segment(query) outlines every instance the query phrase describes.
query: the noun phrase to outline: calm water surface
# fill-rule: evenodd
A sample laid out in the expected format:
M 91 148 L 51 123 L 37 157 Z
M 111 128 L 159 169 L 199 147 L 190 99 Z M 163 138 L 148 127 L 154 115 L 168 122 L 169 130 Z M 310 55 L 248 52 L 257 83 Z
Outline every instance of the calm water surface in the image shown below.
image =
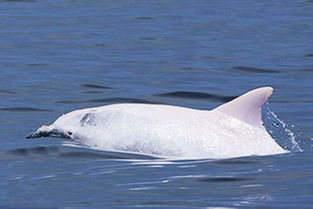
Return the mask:
M 313 92 L 313 4 L 312 0 L 243 1 L 203 1 L 111 1 L 57 0 L 53 1 L 19 0 L 0 0 L 0 7 L 0 208 L 168 208 L 312 208 L 313 202 Z M 172 161 L 131 154 L 89 150 L 91 149 L 65 146 L 62 139 L 26 140 L 25 136 L 39 126 L 50 122 L 63 113 L 80 108 L 126 102 L 149 103 L 162 103 L 204 109 L 210 109 L 251 89 L 267 85 L 274 86 L 275 92 L 270 102 L 271 111 L 267 109 L 264 114 L 267 127 L 281 145 L 293 151 L 289 154 L 276 156 L 240 158 L 224 160 Z M 270 111 L 275 113 L 283 123 L 277 121 Z

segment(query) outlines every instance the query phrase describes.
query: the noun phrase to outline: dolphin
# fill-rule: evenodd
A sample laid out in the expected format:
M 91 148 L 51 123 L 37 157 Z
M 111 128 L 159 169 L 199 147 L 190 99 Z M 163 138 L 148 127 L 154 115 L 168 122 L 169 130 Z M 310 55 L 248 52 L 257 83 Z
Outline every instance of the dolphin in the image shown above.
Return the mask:
M 58 118 L 50 125 L 44 125 L 26 138 L 53 137 L 67 138 L 99 150 L 129 152 L 162 157 L 173 157 L 189 159 L 212 158 L 230 158 L 257 155 L 270 155 L 288 153 L 270 135 L 266 130 L 262 118 L 262 107 L 273 93 L 273 87 L 262 87 L 248 92 L 227 103 L 223 104 L 212 110 L 201 110 L 168 105 L 142 104 L 133 104 L 129 103 L 108 105 L 104 106 L 76 110 L 63 115 Z

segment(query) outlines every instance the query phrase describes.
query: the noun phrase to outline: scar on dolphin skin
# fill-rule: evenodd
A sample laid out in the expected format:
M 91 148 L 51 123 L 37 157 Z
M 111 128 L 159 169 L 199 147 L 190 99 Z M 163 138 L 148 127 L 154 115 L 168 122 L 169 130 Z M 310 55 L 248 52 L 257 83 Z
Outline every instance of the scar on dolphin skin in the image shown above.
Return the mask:
M 85 126 L 89 125 L 92 126 L 96 126 L 95 115 L 95 113 L 91 112 L 87 113 L 82 117 L 82 119 L 80 120 L 80 124 L 81 126 Z

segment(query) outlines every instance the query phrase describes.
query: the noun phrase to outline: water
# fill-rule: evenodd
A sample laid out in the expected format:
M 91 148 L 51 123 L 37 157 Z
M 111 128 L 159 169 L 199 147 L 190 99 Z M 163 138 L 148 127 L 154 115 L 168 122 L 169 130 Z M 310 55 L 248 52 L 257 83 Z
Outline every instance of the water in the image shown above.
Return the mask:
M 313 25 L 313 3 L 309 0 L 264 2 L 258 1 L 107 1 L 70 1 L 2 0 L 0 4 L 0 144 L 0 208 L 215 208 L 311 208 L 313 188 L 313 158 L 312 103 L 313 53 L 312 49 Z M 163 103 L 202 109 L 210 109 L 253 88 L 267 85 L 274 86 L 275 92 L 270 101 L 272 114 L 265 114 L 266 125 L 279 143 L 293 151 L 289 154 L 275 156 L 242 158 L 223 160 L 169 161 L 131 154 L 90 150 L 86 148 L 65 146 L 62 139 L 28 140 L 23 138 L 40 125 L 50 122 L 63 113 L 79 108 L 125 102 Z

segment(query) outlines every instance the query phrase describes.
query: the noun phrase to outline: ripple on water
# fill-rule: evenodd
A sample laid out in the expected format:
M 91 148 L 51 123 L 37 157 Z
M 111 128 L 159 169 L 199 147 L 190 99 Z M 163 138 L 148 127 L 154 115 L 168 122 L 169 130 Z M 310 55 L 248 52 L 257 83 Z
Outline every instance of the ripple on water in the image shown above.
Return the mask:
M 40 154 L 44 155 L 54 153 L 58 153 L 60 151 L 59 147 L 53 146 L 52 147 L 38 146 L 38 147 L 20 148 L 14 149 L 7 151 L 8 154 L 16 156 L 28 156 L 36 154 L 36 155 Z
M 114 88 L 106 86 L 91 84 L 81 84 L 82 87 L 96 89 L 114 89 Z
M 152 104 L 161 104 L 160 102 L 148 100 L 136 98 L 118 97 L 114 97 L 110 98 L 102 98 L 98 99 L 82 100 L 75 100 L 77 101 L 71 100 L 62 100 L 56 102 L 58 103 L 67 104 L 84 103 L 121 103 L 135 103 Z
M 0 94 L 16 94 L 16 92 L 10 90 L 0 89 Z
M 33 3 L 37 1 L 35 0 L 1 0 L 5 2 L 18 3 L 22 2 L 25 3 Z
M 266 69 L 253 67 L 241 66 L 234 66 L 232 69 L 239 71 L 242 71 L 254 73 L 280 73 L 282 72 L 278 70 Z
M 138 20 L 145 20 L 146 21 L 151 20 L 155 20 L 158 18 L 152 17 L 145 16 L 141 17 L 136 17 L 133 19 Z
M 225 176 L 223 177 L 213 177 L 201 178 L 197 179 L 197 181 L 202 182 L 221 183 L 228 182 L 230 182 L 245 181 L 249 181 L 254 179 L 252 178 L 235 177 L 233 176 Z
M 213 94 L 199 92 L 181 91 L 176 91 L 174 92 L 170 92 L 166 93 L 156 94 L 153 96 L 164 97 L 178 98 L 195 99 L 208 100 L 215 101 L 228 102 L 237 97 L 235 96 L 228 96 Z
M 35 147 L 20 148 L 9 150 L 0 154 L 9 154 L 9 156 L 20 157 L 29 157 L 41 155 L 48 156 L 54 156 L 58 158 L 71 159 L 83 159 L 87 160 L 108 159 L 139 159 L 143 160 L 147 159 L 155 159 L 155 158 L 148 156 L 139 155 L 135 154 L 118 152 L 108 151 L 101 151 L 89 149 L 78 147 L 73 147 L 65 146 L 67 147 L 59 146 L 39 146 Z
M 43 109 L 28 107 L 8 107 L 6 108 L 0 108 L 0 111 L 16 112 L 47 112 L 52 111 L 54 110 Z

